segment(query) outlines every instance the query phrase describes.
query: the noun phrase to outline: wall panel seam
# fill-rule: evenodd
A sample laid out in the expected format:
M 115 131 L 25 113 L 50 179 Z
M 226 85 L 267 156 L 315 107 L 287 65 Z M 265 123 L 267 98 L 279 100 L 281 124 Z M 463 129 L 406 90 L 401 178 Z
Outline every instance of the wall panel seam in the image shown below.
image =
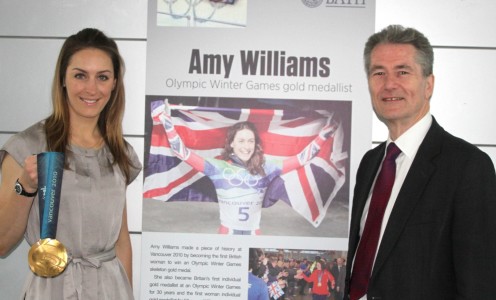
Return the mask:
M 0 40 L 3 39 L 17 39 L 36 40 L 64 40 L 68 37 L 60 36 L 12 36 L 0 35 Z M 126 38 L 112 37 L 114 40 L 119 41 L 136 41 L 145 42 L 148 40 L 145 38 Z
M 488 47 L 470 46 L 451 46 L 453 45 L 447 46 L 437 46 L 433 45 L 432 47 L 435 49 L 443 49 L 462 50 L 496 50 L 496 47 Z

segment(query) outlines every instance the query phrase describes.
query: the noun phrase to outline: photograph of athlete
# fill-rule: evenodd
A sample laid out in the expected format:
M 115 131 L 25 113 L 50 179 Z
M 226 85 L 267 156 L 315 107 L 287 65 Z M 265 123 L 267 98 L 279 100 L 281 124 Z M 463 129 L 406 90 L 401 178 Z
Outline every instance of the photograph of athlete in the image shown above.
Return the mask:
M 143 229 L 147 231 L 166 232 L 215 233 L 235 235 L 305 235 L 345 237 L 347 232 L 349 189 L 348 183 L 350 126 L 351 105 L 347 101 L 288 100 L 268 99 L 168 96 L 147 96 L 143 202 Z
M 261 213 L 265 192 L 273 179 L 278 176 L 300 167 L 306 163 L 318 153 L 321 147 L 335 132 L 339 125 L 330 117 L 313 141 L 309 144 L 297 155 L 287 158 L 281 161 L 272 161 L 264 158 L 262 142 L 254 124 L 248 121 L 236 123 L 228 128 L 224 147 L 220 158 L 204 158 L 187 148 L 180 136 L 175 129 L 165 101 L 161 109 L 155 109 L 156 114 L 151 117 L 163 124 L 172 150 L 176 156 L 210 178 L 216 190 L 220 213 L 220 226 L 217 232 L 222 234 L 255 235 L 260 234 L 260 225 Z

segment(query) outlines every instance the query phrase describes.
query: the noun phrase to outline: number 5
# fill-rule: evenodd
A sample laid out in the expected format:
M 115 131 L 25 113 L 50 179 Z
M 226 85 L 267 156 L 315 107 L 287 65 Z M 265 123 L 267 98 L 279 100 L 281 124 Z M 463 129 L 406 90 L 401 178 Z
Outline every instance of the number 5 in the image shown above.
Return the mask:
M 240 218 L 239 216 L 239 221 L 247 221 L 249 218 L 249 213 L 246 211 L 249 210 L 249 207 L 241 207 L 239 208 L 239 212 Z

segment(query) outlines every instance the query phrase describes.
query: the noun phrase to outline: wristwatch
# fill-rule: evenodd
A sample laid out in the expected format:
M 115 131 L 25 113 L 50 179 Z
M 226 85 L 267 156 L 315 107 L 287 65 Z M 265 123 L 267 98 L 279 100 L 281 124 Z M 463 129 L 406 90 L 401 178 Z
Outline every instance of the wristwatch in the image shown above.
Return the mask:
M 30 193 L 25 190 L 19 181 L 19 179 L 17 179 L 15 185 L 15 192 L 19 195 L 25 196 L 28 197 L 34 197 L 37 193 L 38 190 L 37 190 L 34 192 Z

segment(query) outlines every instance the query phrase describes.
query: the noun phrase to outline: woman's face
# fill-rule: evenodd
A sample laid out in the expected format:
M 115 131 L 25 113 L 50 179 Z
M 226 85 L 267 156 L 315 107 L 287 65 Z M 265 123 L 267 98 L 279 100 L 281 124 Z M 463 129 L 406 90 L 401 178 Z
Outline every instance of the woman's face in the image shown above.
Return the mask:
M 116 81 L 113 70 L 113 66 L 110 56 L 101 50 L 92 48 L 88 48 L 76 52 L 71 58 L 66 71 L 65 82 L 67 93 L 71 120 L 81 119 L 97 119 L 109 100 Z
M 247 162 L 252 156 L 255 150 L 256 142 L 254 133 L 248 129 L 240 129 L 235 135 L 233 140 L 230 145 L 235 155 L 244 162 Z

